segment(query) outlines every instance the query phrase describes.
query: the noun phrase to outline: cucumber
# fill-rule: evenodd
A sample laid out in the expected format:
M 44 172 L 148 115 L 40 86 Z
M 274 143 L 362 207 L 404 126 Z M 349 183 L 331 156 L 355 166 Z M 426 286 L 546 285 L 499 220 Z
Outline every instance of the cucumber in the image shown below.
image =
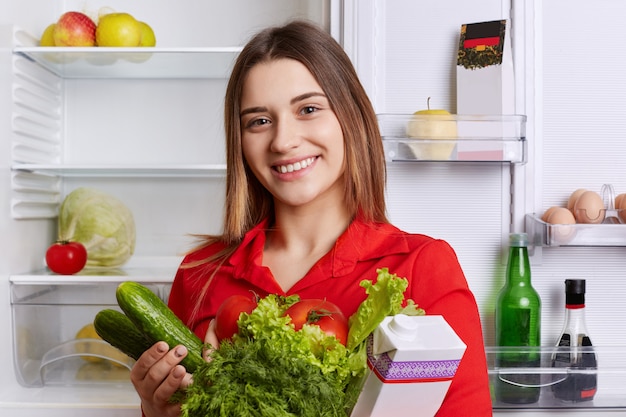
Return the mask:
M 165 303 L 148 288 L 141 284 L 131 281 L 121 282 L 116 291 L 116 295 L 119 306 L 138 329 L 151 339 L 157 341 L 165 341 L 171 348 L 177 345 L 183 345 L 187 348 L 188 353 L 181 363 L 191 374 L 200 366 L 206 363 L 202 357 L 203 343 L 169 308 Z
M 136 360 L 151 346 L 156 343 L 137 328 L 135 325 L 124 313 L 111 309 L 106 309 L 97 313 L 94 319 L 94 326 L 97 333 L 102 339 L 132 358 Z

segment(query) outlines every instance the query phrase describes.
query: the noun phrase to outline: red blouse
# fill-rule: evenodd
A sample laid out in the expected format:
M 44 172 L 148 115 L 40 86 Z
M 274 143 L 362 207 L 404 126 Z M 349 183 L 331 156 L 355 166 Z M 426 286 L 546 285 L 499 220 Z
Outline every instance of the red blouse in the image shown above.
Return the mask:
M 468 347 L 437 416 L 456 417 L 466 415 L 470 409 L 473 417 L 492 416 L 487 370 L 480 319 L 475 299 L 469 288 L 455 253 L 446 242 L 418 234 L 408 234 L 389 224 L 366 223 L 358 219 L 353 221 L 336 243 L 333 249 L 318 261 L 305 276 L 286 292 L 281 289 L 268 268 L 262 265 L 262 259 L 267 221 L 262 222 L 246 234 L 242 243 L 218 271 L 211 283 L 199 310 L 194 313 L 194 306 L 210 272 L 207 264 L 178 270 L 171 291 L 169 301 L 170 308 L 202 339 L 221 302 L 232 294 L 246 294 L 250 289 L 261 296 L 271 293 L 283 295 L 299 294 L 301 298 L 325 298 L 339 306 L 347 317 L 353 314 L 367 295 L 359 284 L 362 279 L 376 280 L 376 268 L 387 267 L 391 273 L 408 278 L 409 284 L 405 296 L 413 300 L 430 315 L 442 315 Z M 182 265 L 205 259 L 223 247 L 215 244 L 192 253 L 184 259 Z

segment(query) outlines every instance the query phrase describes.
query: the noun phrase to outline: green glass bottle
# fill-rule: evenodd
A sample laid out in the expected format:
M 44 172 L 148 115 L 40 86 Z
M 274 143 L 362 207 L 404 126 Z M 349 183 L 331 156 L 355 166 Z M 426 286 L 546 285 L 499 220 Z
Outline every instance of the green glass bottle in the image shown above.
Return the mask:
M 495 317 L 496 345 L 504 347 L 515 347 L 508 349 L 502 349 L 496 357 L 496 366 L 500 368 L 499 375 L 494 385 L 496 399 L 502 402 L 516 404 L 530 404 L 538 401 L 540 392 L 540 373 L 532 370 L 525 372 L 519 370 L 515 372 L 511 371 L 507 373 L 506 368 L 536 368 L 540 366 L 541 358 L 539 349 L 532 349 L 540 346 L 541 301 L 538 294 L 531 284 L 531 274 L 528 250 L 528 238 L 526 233 L 512 233 L 509 237 L 509 254 L 506 271 L 506 282 L 499 294 L 496 306 Z

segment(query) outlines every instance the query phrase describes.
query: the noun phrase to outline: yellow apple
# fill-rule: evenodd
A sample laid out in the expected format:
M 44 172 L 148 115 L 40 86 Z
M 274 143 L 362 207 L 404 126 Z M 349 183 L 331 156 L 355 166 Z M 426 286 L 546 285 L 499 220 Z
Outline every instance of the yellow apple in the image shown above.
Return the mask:
M 137 21 L 141 29 L 141 39 L 138 47 L 152 47 L 156 46 L 156 38 L 153 29 L 146 23 L 141 21 Z M 150 52 L 135 52 L 130 54 L 124 54 L 124 59 L 130 62 L 137 63 L 141 63 L 147 61 L 154 55 Z
M 419 139 L 419 142 L 409 144 L 416 159 L 427 160 L 445 160 L 449 159 L 455 146 L 455 142 L 458 136 L 456 120 L 448 111 L 441 109 L 430 109 L 430 96 L 427 102 L 427 109 L 415 112 L 407 127 L 407 137 L 414 139 Z M 441 143 L 433 143 L 436 141 L 444 141 Z
M 100 17 L 96 30 L 96 42 L 98 46 L 105 47 L 138 47 L 141 40 L 141 27 L 136 19 L 131 15 L 127 13 L 110 13 Z
M 156 46 L 156 39 L 155 34 L 152 28 L 146 23 L 142 21 L 138 21 L 141 29 L 141 38 L 139 46 L 144 47 L 152 47 Z
M 85 325 L 77 332 L 76 337 L 75 348 L 78 353 L 85 353 L 81 358 L 89 362 L 103 362 L 109 358 L 112 364 L 119 367 L 123 367 L 122 363 L 129 363 L 130 359 L 127 355 L 123 353 L 109 344 L 104 342 L 96 331 L 93 323 L 89 323 Z
M 55 46 L 54 35 L 54 30 L 56 26 L 56 23 L 52 23 L 47 27 L 46 28 L 43 33 L 40 40 L 40 46 L 42 47 L 46 47 Z

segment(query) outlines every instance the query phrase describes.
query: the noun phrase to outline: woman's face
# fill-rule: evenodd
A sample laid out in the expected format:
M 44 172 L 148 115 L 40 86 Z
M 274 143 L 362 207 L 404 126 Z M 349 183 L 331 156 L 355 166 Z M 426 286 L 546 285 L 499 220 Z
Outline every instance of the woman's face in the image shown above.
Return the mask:
M 244 156 L 254 174 L 275 198 L 277 204 L 301 206 L 325 199 L 343 201 L 344 143 L 343 134 L 338 120 L 321 88 L 307 68 L 297 60 L 280 59 L 255 65 L 249 72 L 244 83 L 241 104 L 242 143 Z

